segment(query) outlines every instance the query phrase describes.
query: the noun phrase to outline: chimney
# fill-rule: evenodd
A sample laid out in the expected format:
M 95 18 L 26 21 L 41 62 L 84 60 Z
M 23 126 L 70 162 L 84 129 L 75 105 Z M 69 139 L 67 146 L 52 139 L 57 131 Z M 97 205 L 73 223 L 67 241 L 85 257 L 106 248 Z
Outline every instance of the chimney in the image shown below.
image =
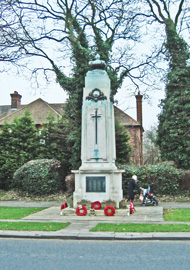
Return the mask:
M 21 100 L 22 96 L 20 94 L 19 95 L 17 91 L 14 91 L 14 93 L 10 94 L 11 98 L 11 108 L 12 110 L 16 110 L 17 109 L 20 104 L 21 106 Z
M 139 91 L 137 96 L 136 94 L 136 99 L 137 113 L 137 120 L 141 125 L 142 127 L 142 97 L 143 97 L 140 93 Z
M 142 97 L 143 97 L 140 93 L 139 91 L 137 96 L 136 94 L 137 113 L 137 120 L 140 124 L 141 125 L 140 132 L 140 150 L 139 148 L 140 152 L 139 150 L 140 156 L 140 165 L 143 165 L 143 130 L 144 132 L 142 125 Z

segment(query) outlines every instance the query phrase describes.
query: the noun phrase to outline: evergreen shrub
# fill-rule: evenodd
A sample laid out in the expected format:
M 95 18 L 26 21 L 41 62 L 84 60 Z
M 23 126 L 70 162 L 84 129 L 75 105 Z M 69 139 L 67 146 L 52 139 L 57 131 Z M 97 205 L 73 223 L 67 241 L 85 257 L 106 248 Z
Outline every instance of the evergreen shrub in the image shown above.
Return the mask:
M 50 159 L 41 159 L 37 160 L 33 160 L 26 163 L 21 167 L 17 169 L 13 176 L 14 188 L 16 188 L 18 191 L 20 195 L 34 196 L 38 196 L 54 194 L 60 191 L 61 184 L 62 180 L 60 175 L 60 163 L 58 160 Z
M 167 162 L 165 163 L 161 163 L 157 165 L 143 165 L 138 167 L 126 166 L 121 166 L 121 168 L 125 170 L 125 171 L 122 178 L 123 184 L 123 189 L 125 196 L 128 192 L 128 185 L 131 178 L 133 174 L 136 174 L 138 178 L 138 185 L 143 188 L 147 188 L 149 185 L 152 193 L 155 193 L 155 195 L 178 195 L 183 192 L 181 184 L 181 179 L 183 179 L 185 172 L 185 171 L 178 169 L 171 162 Z M 186 193 L 190 193 L 190 191 L 186 191 Z

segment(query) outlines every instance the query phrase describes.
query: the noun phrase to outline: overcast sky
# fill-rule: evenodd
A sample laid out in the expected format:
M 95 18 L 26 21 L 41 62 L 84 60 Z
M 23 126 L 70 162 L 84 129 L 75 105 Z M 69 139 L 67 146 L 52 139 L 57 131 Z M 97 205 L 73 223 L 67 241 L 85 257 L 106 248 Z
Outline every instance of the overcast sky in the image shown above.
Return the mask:
M 39 87 L 32 83 L 30 79 L 17 76 L 13 76 L 10 72 L 9 74 L 5 73 L 0 73 L 0 105 L 11 105 L 10 94 L 16 91 L 22 95 L 22 104 L 27 104 L 35 100 L 40 97 L 41 98 L 49 103 L 64 103 L 66 100 L 66 94 L 57 83 L 53 82 L 46 86 L 45 79 Z M 149 54 L 160 48 L 165 38 L 165 30 L 163 25 L 159 23 L 151 24 L 144 23 L 146 24 L 140 28 L 142 32 L 141 42 L 135 44 L 134 55 L 131 56 L 138 60 L 143 54 Z M 143 100 L 143 126 L 145 130 L 149 130 L 153 126 L 158 124 L 158 114 L 161 112 L 158 106 L 164 97 L 164 84 L 160 85 L 160 75 L 156 75 L 157 83 L 149 82 L 149 77 L 147 82 L 161 90 L 153 91 L 149 90 L 148 94 L 150 98 L 150 102 Z M 125 90 L 130 87 L 123 86 L 115 97 L 118 102 L 117 106 L 136 120 L 136 102 L 135 95 L 131 97 L 131 92 L 136 91 L 131 88 L 129 93 Z M 170 6 L 172 18 L 174 20 L 177 10 L 179 1 L 168 1 Z M 67 60 L 70 62 L 69 56 L 65 55 L 66 59 L 61 57 L 57 56 L 60 61 L 62 68 L 66 68 L 68 71 L 68 65 Z M 180 33 L 189 41 L 189 33 L 185 23 L 181 30 L 186 30 Z M 54 56 L 55 48 L 49 45 L 48 49 Z M 163 64 L 163 59 L 161 59 L 161 67 L 165 70 L 167 67 L 167 63 Z M 34 57 L 32 57 L 30 63 L 36 67 Z M 185 0 L 184 11 L 186 6 L 189 7 L 188 1 Z M 39 62 L 43 64 L 44 59 L 40 58 Z M 56 47 L 56 56 L 59 51 Z M 147 74 L 152 77 L 152 72 Z M 121 45 L 119 40 L 119 47 Z M 45 48 L 47 49 L 46 44 L 45 43 Z M 61 54 L 62 56 L 62 51 L 60 49 Z M 144 91 L 140 88 L 143 93 Z M 130 57 L 130 50 L 129 55 Z
M 27 104 L 39 98 L 41 98 L 49 103 L 64 103 L 67 97 L 66 94 L 60 87 L 57 83 L 52 82 L 47 85 L 46 83 L 42 84 L 38 89 L 36 86 L 32 86 L 29 80 L 19 76 L 14 76 L 5 72 L 0 74 L 0 105 L 10 105 L 11 101 L 10 94 L 16 91 L 23 96 L 21 102 L 23 104 Z M 145 130 L 148 130 L 157 123 L 157 116 L 161 110 L 157 107 L 160 102 L 160 99 L 164 97 L 164 91 L 163 91 L 151 92 L 149 93 L 151 100 L 151 104 L 149 104 L 147 100 L 143 100 L 143 126 Z M 115 98 L 118 102 L 118 107 L 123 110 L 129 115 L 135 119 L 136 119 L 136 100 L 134 96 L 130 98 L 128 94 L 124 91 L 124 87 L 118 91 L 118 93 Z

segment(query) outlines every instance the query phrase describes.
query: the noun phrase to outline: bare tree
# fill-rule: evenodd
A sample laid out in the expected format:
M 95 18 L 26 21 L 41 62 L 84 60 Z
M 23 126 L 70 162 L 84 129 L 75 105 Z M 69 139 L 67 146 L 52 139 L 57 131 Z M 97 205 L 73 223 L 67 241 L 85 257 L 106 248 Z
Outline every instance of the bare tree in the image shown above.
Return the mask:
M 140 37 L 138 18 L 135 13 L 139 10 L 138 4 L 130 0 L 106 0 L 102 1 L 92 0 L 51 0 L 31 0 L 27 1 L 21 0 L 4 0 L 0 2 L 1 15 L 0 24 L 2 30 L 0 36 L 0 61 L 13 61 L 18 64 L 21 63 L 21 59 L 28 57 L 39 57 L 44 59 L 44 68 L 55 71 L 57 69 L 63 73 L 68 69 L 68 64 L 72 68 L 76 61 L 76 54 L 73 58 L 73 51 L 77 49 L 81 51 L 84 56 L 88 55 L 88 59 L 92 58 L 92 55 L 97 51 L 109 66 L 109 71 L 117 77 L 117 82 L 113 83 L 114 93 L 122 84 L 124 79 L 127 77 L 137 86 L 136 79 L 143 80 L 146 72 L 143 68 L 152 61 L 148 57 L 142 60 L 136 58 L 132 49 Z M 32 70 L 36 72 L 43 67 L 36 67 Z M 64 88 L 67 90 L 66 83 Z
M 164 39 L 164 43 L 165 47 L 162 48 L 162 52 L 168 57 L 167 60 L 169 60 L 171 65 L 172 57 L 176 57 L 176 54 L 169 45 L 171 43 L 175 43 L 175 41 L 179 37 L 187 41 L 188 43 L 189 37 L 189 32 L 188 34 L 190 15 L 190 5 L 188 0 L 142 0 L 141 2 L 148 5 L 148 7 L 145 6 L 146 12 L 143 14 L 148 18 L 148 22 L 151 23 L 156 22 L 159 27 L 165 31 Z M 155 34 L 156 37 L 156 33 Z
M 2 0 L 0 4 L 0 61 L 6 62 L 10 62 L 14 63 L 20 59 L 21 55 L 19 51 L 19 46 L 16 36 L 17 38 L 17 33 L 19 33 L 19 25 L 17 19 L 17 17 L 12 10 L 12 8 L 7 0 Z M 14 41 L 14 42 L 11 41 L 15 40 Z
M 156 145 L 157 135 L 157 127 L 153 126 L 155 127 L 151 127 L 150 130 L 145 131 L 143 143 L 143 156 L 144 164 L 156 164 L 160 162 L 161 162 L 161 156 L 159 148 L 157 144 Z
M 7 56 L 6 61 L 14 61 L 15 64 L 23 64 L 23 57 L 28 58 L 26 63 L 27 67 L 31 68 L 34 74 L 43 69 L 46 75 L 52 70 L 56 75 L 57 80 L 63 89 L 67 91 L 69 98 L 67 104 L 65 117 L 67 118 L 69 123 L 68 130 L 68 147 L 73 150 L 70 159 L 73 168 L 77 168 L 80 158 L 80 138 L 82 91 L 84 84 L 84 79 L 85 75 L 88 70 L 88 63 L 98 52 L 107 65 L 107 68 L 111 81 L 112 94 L 114 95 L 127 77 L 137 86 L 137 80 L 143 80 L 145 73 L 144 68 L 150 60 L 148 58 L 142 61 L 133 54 L 132 50 L 140 38 L 140 34 L 138 22 L 138 17 L 135 16 L 135 12 L 138 7 L 132 0 L 104 0 L 102 1 L 94 0 L 4 0 L 3 6 L 1 3 L 2 16 L 1 21 L 4 31 L 0 44 L 0 48 L 3 53 L 0 57 L 4 61 L 3 55 Z M 43 60 L 44 65 L 33 67 L 30 60 L 35 57 Z

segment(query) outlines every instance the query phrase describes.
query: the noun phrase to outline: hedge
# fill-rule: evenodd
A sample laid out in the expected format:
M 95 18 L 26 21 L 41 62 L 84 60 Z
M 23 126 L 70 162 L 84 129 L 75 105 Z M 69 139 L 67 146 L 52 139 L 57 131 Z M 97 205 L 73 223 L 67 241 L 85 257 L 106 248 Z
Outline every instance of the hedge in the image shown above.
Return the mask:
M 127 165 L 119 167 L 125 170 L 122 176 L 124 196 L 129 192 L 127 191 L 129 182 L 133 174 L 136 174 L 138 177 L 138 185 L 144 188 L 150 186 L 151 192 L 160 195 L 178 195 L 184 193 L 187 195 L 190 195 L 190 179 L 186 179 L 185 186 L 183 180 L 187 172 L 176 168 L 172 163 L 168 162 L 155 165 L 143 165 L 138 167 L 126 166 Z
M 62 180 L 60 175 L 60 163 L 58 160 L 50 159 L 40 159 L 38 160 L 33 160 L 26 163 L 15 172 L 13 176 L 13 187 L 17 189 L 20 195 L 37 196 L 48 195 L 57 193 L 60 189 Z

